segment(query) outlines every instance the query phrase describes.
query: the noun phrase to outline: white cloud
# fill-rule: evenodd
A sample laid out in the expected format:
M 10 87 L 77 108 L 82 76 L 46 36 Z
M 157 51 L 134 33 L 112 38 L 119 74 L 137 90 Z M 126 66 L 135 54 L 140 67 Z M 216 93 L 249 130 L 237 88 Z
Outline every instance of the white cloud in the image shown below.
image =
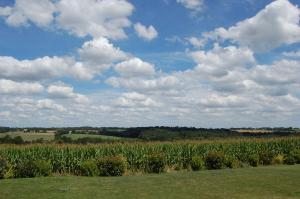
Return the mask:
M 287 0 L 276 0 L 269 4 L 261 11 L 253 17 L 240 22 L 233 26 L 227 29 L 222 27 L 214 30 L 215 31 L 204 34 L 205 37 L 213 39 L 221 38 L 222 39 L 228 39 L 241 45 L 248 47 L 257 52 L 264 52 L 279 47 L 284 44 L 290 44 L 300 42 L 300 28 L 299 24 L 300 16 L 300 9 L 296 6 L 292 4 Z
M 41 84 L 37 83 L 19 82 L 17 82 L 9 80 L 4 79 L 0 79 L 0 93 L 3 94 L 10 94 L 21 95 L 36 94 L 42 92 L 44 88 Z
M 73 57 L 48 57 L 48 56 L 35 59 L 31 60 L 18 60 L 12 57 L 0 56 L 0 78 L 9 79 L 19 81 L 38 81 L 45 80 L 53 78 L 66 77 L 73 77 L 77 79 L 84 80 L 89 80 L 93 78 L 95 74 L 100 73 L 102 70 L 101 66 L 98 68 L 93 65 L 88 65 L 84 63 L 80 62 L 76 62 Z
M 243 99 L 245 98 L 241 96 L 230 95 L 228 96 L 224 96 L 216 94 L 212 94 L 210 95 L 209 95 L 205 98 L 200 99 L 198 103 L 202 106 L 206 108 L 222 108 L 232 107 L 230 108 L 238 107 L 242 107 L 247 106 L 247 100 Z
M 20 14 L 21 18 L 15 17 L 16 26 L 34 24 L 43 27 L 49 26 L 66 30 L 78 36 L 87 36 L 92 39 L 83 43 L 74 56 L 64 57 L 45 57 L 29 60 L 21 60 L 11 57 L 0 56 L 0 121 L 13 126 L 69 126 L 73 125 L 108 126 L 176 125 L 214 127 L 227 127 L 239 125 L 254 126 L 268 125 L 297 124 L 300 118 L 299 60 L 290 58 L 298 57 L 299 51 L 283 52 L 284 59 L 269 64 L 257 63 L 252 51 L 265 51 L 281 45 L 298 42 L 299 10 L 286 0 L 276 0 L 254 17 L 245 20 L 228 29 L 218 29 L 205 35 L 212 39 L 224 39 L 239 44 L 235 46 L 231 44 L 226 47 L 216 44 L 209 50 L 186 51 L 196 63 L 194 67 L 181 71 L 164 72 L 156 69 L 154 65 L 126 53 L 115 46 L 109 39 L 119 39 L 127 37 L 123 29 L 131 24 L 128 18 L 133 10 L 133 6 L 125 0 L 89 0 L 85 1 L 73 0 L 50 1 L 55 5 L 55 15 L 50 8 L 44 15 L 53 17 L 37 19 L 37 15 L 31 15 L 30 11 L 40 12 L 42 6 L 23 11 L 29 7 L 39 5 L 47 1 L 30 1 L 32 4 L 20 9 L 16 7 L 0 7 L 0 13 L 7 21 L 10 16 Z M 97 90 L 80 94 L 76 86 L 57 82 L 63 78 L 73 78 L 83 80 L 91 80 L 96 77 L 100 83 L 100 74 L 113 67 L 117 74 L 111 71 L 107 74 L 116 74 L 111 77 L 104 76 L 105 82 L 113 87 Z M 204 46 L 207 38 L 191 37 L 187 38 L 174 36 L 166 40 L 200 48 Z M 177 1 L 193 12 L 199 12 L 203 7 L 202 1 Z M 157 52 L 157 57 L 165 59 L 180 60 L 183 53 L 169 55 Z M 150 40 L 155 34 L 150 32 L 151 26 L 147 27 L 140 24 L 144 28 L 145 38 Z M 36 116 L 34 122 L 30 119 L 32 115 Z M 83 84 L 90 86 L 92 81 Z
M 182 4 L 185 8 L 195 11 L 201 11 L 203 7 L 203 0 L 176 0 L 176 2 Z
M 136 78 L 129 78 L 115 77 L 111 77 L 106 80 L 106 82 L 116 88 L 126 88 L 126 89 L 143 91 L 150 90 L 164 90 L 171 89 L 177 86 L 180 86 L 180 82 L 179 79 L 174 76 L 169 75 L 171 76 L 164 76 L 152 79 Z
M 114 47 L 106 38 L 100 38 L 85 42 L 79 50 L 78 48 L 79 60 L 77 60 L 73 57 L 49 57 L 47 56 L 31 60 L 18 60 L 12 57 L 0 56 L 0 78 L 10 79 L 20 81 L 26 80 L 33 81 L 42 80 L 60 77 L 73 77 L 77 79 L 84 80 L 90 80 L 95 76 L 108 69 L 114 62 L 121 61 L 127 59 L 128 55 L 122 51 L 118 48 Z
M 128 77 L 147 76 L 151 76 L 155 74 L 155 66 L 147 62 L 145 62 L 138 58 L 132 58 L 132 59 L 122 62 L 118 64 L 114 67 L 117 72 L 122 76 Z
M 136 23 L 134 26 L 134 28 L 136 32 L 137 35 L 142 38 L 149 41 L 155 39 L 158 35 L 158 34 L 155 28 L 151 25 L 148 27 L 145 26 L 140 23 Z
M 263 85 L 282 86 L 288 84 L 300 84 L 299 73 L 300 75 L 300 66 L 299 68 L 300 63 L 299 61 L 282 60 L 278 61 L 277 61 L 270 65 L 259 65 L 252 70 L 252 78 L 257 82 Z
M 65 108 L 61 105 L 56 103 L 52 100 L 48 99 L 41 99 L 43 100 L 38 100 L 37 103 L 37 107 L 40 109 L 46 109 L 55 110 L 61 112 L 65 112 L 67 111 L 66 108 Z
M 11 26 L 27 26 L 30 22 L 40 27 L 47 27 L 53 23 L 54 27 L 66 30 L 75 35 L 81 37 L 89 36 L 96 37 L 105 37 L 115 39 L 122 39 L 127 37 L 123 29 L 130 26 L 131 22 L 128 18 L 132 13 L 134 9 L 133 5 L 125 0 L 84 0 L 86 1 L 78 0 L 59 0 L 55 1 L 51 0 L 16 0 L 15 4 L 11 7 L 0 7 L 0 16 L 5 17 L 6 23 Z
M 5 16 L 5 17 L 10 15 L 12 10 L 11 7 L 5 6 L 7 7 L 0 7 L 0 16 Z
M 99 73 L 103 71 L 108 69 L 114 62 L 121 61 L 127 58 L 127 57 L 126 53 L 125 53 L 118 48 L 114 47 L 114 45 L 109 42 L 106 38 L 100 37 L 101 38 L 94 39 L 90 41 L 85 42 L 79 50 L 78 48 L 78 52 L 80 56 L 81 60 L 89 70 L 94 72 L 95 73 Z
M 220 78 L 228 75 L 233 69 L 238 68 L 243 68 L 251 66 L 255 63 L 255 59 L 252 51 L 246 48 L 238 48 L 234 46 L 229 46 L 224 48 L 219 46 L 217 43 L 211 51 L 199 51 L 191 52 L 190 54 L 198 65 L 195 70 L 200 74 L 206 77 L 216 78 Z
M 57 4 L 57 9 L 58 15 L 56 19 L 57 24 L 62 28 L 69 31 L 74 34 L 78 36 L 83 37 L 89 35 L 93 37 L 106 37 L 114 39 L 118 39 L 127 38 L 123 28 L 129 27 L 131 23 L 128 18 L 132 13 L 134 9 L 133 5 L 125 0 L 84 0 L 86 1 L 78 0 L 60 0 Z
M 300 57 L 300 50 L 296 51 L 284 52 L 283 55 L 287 57 L 296 58 Z
M 201 48 L 205 46 L 206 42 L 206 41 L 205 39 L 201 39 L 196 37 L 189 37 L 185 39 L 187 40 L 187 41 L 196 48 Z
M 54 57 L 44 57 L 32 60 L 18 60 L 12 57 L 0 56 L 0 77 L 3 78 L 16 80 L 20 81 L 25 80 L 38 80 L 47 79 L 55 77 L 60 77 L 67 74 L 68 70 L 69 70 L 70 66 L 69 66 L 72 61 L 64 58 Z
M 157 102 L 152 99 L 151 98 L 139 93 L 133 92 L 129 93 L 125 93 L 119 98 L 114 102 L 115 105 L 123 107 L 132 107 L 136 108 L 143 107 L 153 107 L 160 106 L 160 103 Z
M 40 1 L 32 0 L 16 0 L 15 5 L 12 7 L 8 7 L 0 8 L 0 16 L 6 16 L 6 23 L 9 25 L 18 27 L 16 26 L 28 25 L 29 21 L 35 24 L 40 27 L 44 27 L 48 26 L 52 22 L 54 18 L 53 15 L 55 11 L 55 5 L 49 0 L 38 0 Z
M 72 87 L 61 84 L 62 85 L 58 84 L 59 85 L 50 85 L 47 90 L 48 93 L 51 98 L 73 99 L 74 99 L 75 102 L 82 103 L 88 103 L 89 101 L 87 97 L 81 94 L 75 93 L 74 92 L 74 88 Z
M 0 116 L 3 117 L 8 117 L 12 114 L 8 111 L 3 111 L 5 112 L 0 112 Z

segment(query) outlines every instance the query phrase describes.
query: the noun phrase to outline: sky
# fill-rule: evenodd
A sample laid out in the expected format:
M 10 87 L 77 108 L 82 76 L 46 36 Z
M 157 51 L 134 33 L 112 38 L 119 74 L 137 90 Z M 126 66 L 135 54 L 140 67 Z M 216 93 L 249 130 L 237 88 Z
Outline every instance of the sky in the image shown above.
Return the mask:
M 216 128 L 245 127 L 300 127 L 300 1 L 293 0 L 155 0 L 0 0 L 0 126 L 22 127 L 101 126 L 118 126 L 122 127 L 141 126 L 186 126 Z

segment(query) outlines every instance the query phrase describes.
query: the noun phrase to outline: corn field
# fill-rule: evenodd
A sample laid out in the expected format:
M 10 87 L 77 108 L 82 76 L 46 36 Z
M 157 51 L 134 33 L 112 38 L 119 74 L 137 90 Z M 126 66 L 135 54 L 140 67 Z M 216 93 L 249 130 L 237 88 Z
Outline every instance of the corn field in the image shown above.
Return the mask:
M 160 142 L 146 143 L 142 142 L 132 143 L 103 144 L 99 145 L 0 145 L 0 157 L 6 158 L 9 163 L 13 165 L 23 161 L 28 161 L 45 160 L 50 161 L 53 168 L 53 172 L 62 173 L 74 173 L 82 162 L 89 159 L 94 159 L 105 156 L 123 155 L 127 160 L 128 164 L 128 169 L 133 170 L 141 170 L 145 167 L 148 155 L 158 153 L 164 155 L 167 165 L 171 167 L 175 165 L 188 165 L 193 156 L 204 156 L 211 151 L 223 151 L 226 155 L 234 157 L 242 162 L 246 162 L 248 157 L 254 154 L 258 154 L 261 152 L 267 151 L 275 155 L 280 154 L 288 154 L 291 150 L 300 149 L 300 138 L 294 138 L 251 139 L 237 140 L 207 141 L 173 142 Z

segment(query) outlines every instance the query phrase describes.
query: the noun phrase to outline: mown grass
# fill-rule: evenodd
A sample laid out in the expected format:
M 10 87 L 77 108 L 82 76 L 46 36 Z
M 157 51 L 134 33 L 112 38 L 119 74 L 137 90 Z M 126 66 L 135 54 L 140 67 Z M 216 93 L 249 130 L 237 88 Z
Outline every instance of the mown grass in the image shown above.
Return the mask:
M 275 166 L 252 168 L 219 170 L 194 172 L 176 172 L 160 175 L 127 176 L 121 177 L 77 177 L 71 176 L 63 177 L 59 176 L 53 177 L 25 179 L 0 180 L 0 199 L 17 199 L 54 198 L 101 198 L 118 199 L 135 198 L 152 199 L 162 198 L 166 199 L 181 198 L 187 199 L 202 198 L 221 198 L 229 198 L 233 199 L 238 198 L 258 198 L 262 199 L 279 198 L 300 198 L 300 165 L 293 166 Z
M 46 141 L 50 141 L 54 140 L 55 134 L 53 133 L 37 133 L 29 132 L 31 133 L 17 132 L 9 132 L 5 133 L 0 133 L 0 138 L 5 137 L 7 135 L 12 136 L 10 137 L 15 137 L 20 136 L 25 141 L 34 141 L 40 139 L 42 139 Z

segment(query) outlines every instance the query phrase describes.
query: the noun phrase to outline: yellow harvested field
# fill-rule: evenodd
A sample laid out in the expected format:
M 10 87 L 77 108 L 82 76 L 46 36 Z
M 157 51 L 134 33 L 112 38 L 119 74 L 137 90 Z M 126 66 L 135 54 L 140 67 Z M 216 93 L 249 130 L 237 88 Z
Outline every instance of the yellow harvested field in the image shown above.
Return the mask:
M 265 134 L 270 134 L 274 132 L 271 130 L 256 129 L 237 129 L 239 130 L 234 130 L 240 133 L 253 133 L 258 134 L 256 133 Z

